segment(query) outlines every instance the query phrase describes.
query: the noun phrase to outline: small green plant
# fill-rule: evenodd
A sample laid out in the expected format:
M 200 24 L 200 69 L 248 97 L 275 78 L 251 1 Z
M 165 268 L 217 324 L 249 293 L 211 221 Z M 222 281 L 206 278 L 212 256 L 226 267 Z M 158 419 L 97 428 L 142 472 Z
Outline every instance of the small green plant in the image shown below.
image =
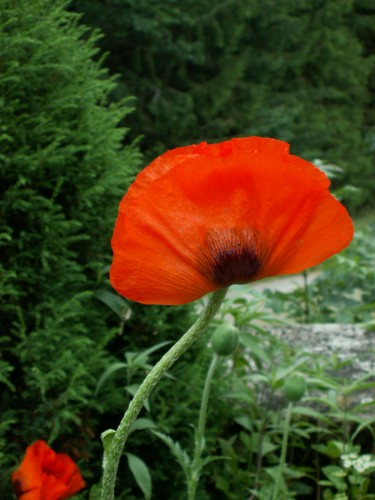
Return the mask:
M 369 224 L 366 230 L 356 232 L 352 244 L 339 255 L 333 257 L 314 272 L 304 272 L 304 283 L 302 287 L 296 287 L 294 291 L 288 293 L 266 290 L 267 306 L 277 313 L 286 313 L 290 317 L 302 323 L 326 323 L 330 322 L 345 323 L 360 323 L 369 329 L 373 328 L 375 320 L 375 240 L 373 234 L 373 225 Z
M 340 498 L 347 500 L 369 500 L 375 498 L 375 493 L 370 493 L 369 489 L 371 482 L 371 478 L 375 472 L 375 454 L 362 454 L 360 447 L 352 444 L 344 443 L 340 441 L 330 440 L 326 445 L 316 445 L 315 449 L 324 455 L 330 458 L 333 463 L 321 468 L 326 479 L 320 479 L 319 483 L 323 488 L 323 500 L 337 500 Z
M 222 455 L 228 459 L 215 464 L 215 484 L 217 489 L 222 491 L 226 498 L 234 500 L 240 496 L 260 500 L 270 500 L 274 498 L 311 498 L 321 490 L 324 467 L 337 466 L 337 461 L 327 463 L 327 456 L 322 451 L 328 442 L 333 439 L 347 443 L 348 448 L 353 447 L 358 451 L 359 442 L 367 434 L 374 435 L 375 418 L 370 417 L 374 401 L 353 403 L 357 395 L 375 389 L 374 374 L 370 373 L 355 380 L 347 380 L 340 374 L 344 364 L 333 358 L 326 358 L 294 349 L 257 327 L 241 334 L 242 349 L 237 350 L 232 365 L 224 376 L 226 391 L 222 396 L 233 410 L 233 420 L 237 426 L 230 426 L 233 432 L 218 439 Z M 375 486 L 370 480 L 371 468 L 361 487 L 369 495 L 375 492 Z
M 101 393 L 106 390 L 106 384 L 113 378 L 122 379 L 123 383 L 120 385 L 127 394 L 126 400 L 128 404 L 138 389 L 141 381 L 145 375 L 153 366 L 150 362 L 151 355 L 171 342 L 161 342 L 141 352 L 125 352 L 125 362 L 117 362 L 110 364 L 101 376 L 98 381 L 95 392 L 96 397 L 100 397 Z M 133 453 L 126 452 L 127 461 L 129 469 L 136 483 L 141 490 L 146 500 L 150 500 L 152 493 L 152 477 L 148 466 L 139 456 Z M 151 418 L 144 418 L 142 417 L 137 419 L 132 427 L 131 432 L 149 429 L 154 429 L 156 425 Z M 107 430 L 101 435 L 103 444 L 105 450 L 110 447 L 115 430 Z M 146 411 L 150 412 L 150 405 L 148 401 L 145 404 Z M 112 296 L 110 302 L 112 302 Z
M 207 372 L 201 400 L 198 423 L 194 430 L 194 449 L 192 458 L 183 448 L 178 442 L 174 441 L 171 437 L 159 432 L 154 432 L 169 448 L 171 452 L 181 467 L 184 473 L 186 484 L 188 500 L 195 500 L 199 480 L 205 466 L 223 457 L 210 455 L 202 457 L 206 444 L 205 433 L 210 392 L 214 377 L 215 371 L 219 368 L 222 358 L 229 356 L 234 352 L 237 347 L 239 339 L 239 334 L 238 329 L 229 324 L 221 324 L 214 332 L 211 338 L 211 346 L 213 354 L 209 368 Z
M 150 355 L 169 344 L 171 343 L 167 341 L 157 344 L 141 352 L 125 352 L 125 362 L 115 362 L 109 365 L 99 379 L 95 390 L 95 394 L 97 397 L 103 389 L 107 380 L 115 375 L 121 375 L 123 382 L 122 387 L 128 394 L 127 400 L 128 404 L 131 396 L 132 398 L 139 387 L 139 380 L 142 380 L 144 376 L 153 366 L 150 362 Z M 146 409 L 150 409 L 148 403 L 145 404 Z

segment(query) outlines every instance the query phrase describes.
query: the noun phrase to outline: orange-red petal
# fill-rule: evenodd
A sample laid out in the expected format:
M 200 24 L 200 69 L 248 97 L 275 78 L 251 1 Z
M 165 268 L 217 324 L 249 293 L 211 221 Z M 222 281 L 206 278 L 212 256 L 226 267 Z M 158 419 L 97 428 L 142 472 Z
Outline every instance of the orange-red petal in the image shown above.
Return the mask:
M 40 500 L 40 495 L 42 483 L 42 470 L 40 461 L 36 458 L 34 446 L 29 446 L 26 451 L 25 456 L 19 468 L 13 472 L 12 477 L 13 488 L 18 498 L 24 500 Z
M 112 285 L 119 293 L 132 300 L 148 304 L 181 304 L 192 301 L 211 291 L 235 283 L 245 283 L 273 275 L 298 272 L 322 261 L 345 247 L 352 240 L 353 226 L 345 208 L 328 192 L 329 180 L 322 172 L 311 164 L 288 153 L 289 145 L 274 139 L 244 138 L 211 145 L 204 143 L 170 151 L 157 159 L 141 173 L 121 202 L 112 242 L 114 257 L 110 273 Z
M 15 492 L 17 496 L 20 500 L 62 500 L 71 497 L 83 488 L 85 484 L 77 467 L 73 460 L 65 454 L 56 454 L 44 441 L 40 440 L 28 447 L 24 458 L 20 466 L 12 475 L 12 480 Z

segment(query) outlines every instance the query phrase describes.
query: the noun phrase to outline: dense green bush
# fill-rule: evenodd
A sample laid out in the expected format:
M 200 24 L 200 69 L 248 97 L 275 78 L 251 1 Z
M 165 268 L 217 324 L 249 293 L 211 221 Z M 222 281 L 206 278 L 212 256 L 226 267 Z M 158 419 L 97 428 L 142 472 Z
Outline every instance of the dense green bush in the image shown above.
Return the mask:
M 160 2 L 150 2 L 146 0 L 110 0 L 106 2 L 86 0 L 78 0 L 72 3 L 72 8 L 84 13 L 84 21 L 92 26 L 99 27 L 107 35 L 102 41 L 103 49 L 111 51 L 107 62 L 112 70 L 122 75 L 119 91 L 129 92 L 136 97 L 137 114 L 132 117 L 132 131 L 144 135 L 142 146 L 149 158 L 172 147 L 206 139 L 216 140 L 240 131 L 233 106 L 235 100 L 236 86 L 243 77 L 248 60 L 248 53 L 239 49 L 239 43 L 255 0 L 234 0 L 213 5 L 210 0 L 192 1 L 181 3 L 171 0 Z
M 76 0 L 71 7 L 83 12 L 85 22 L 102 29 L 106 35 L 101 45 L 111 53 L 107 61 L 111 70 L 121 74 L 120 93 L 130 93 L 136 97 L 137 113 L 131 117 L 133 133 L 145 135 L 141 146 L 149 157 L 171 147 L 203 140 L 215 141 L 232 136 L 257 135 L 276 137 L 290 142 L 294 153 L 311 160 L 318 158 L 336 163 L 344 168 L 345 174 L 339 183 L 349 183 L 362 188 L 362 197 L 350 201 L 352 207 L 372 203 L 375 190 L 373 175 L 374 149 L 374 71 L 375 9 L 369 0 L 306 0 L 299 2 L 264 0 L 234 0 L 213 4 L 208 0 L 179 3 L 172 0 L 153 2 L 145 0 Z
M 95 44 L 99 34 L 92 34 L 78 23 L 78 15 L 66 12 L 63 1 L 37 0 L 33 2 L 4 0 L 1 4 L 0 19 L 1 55 L 0 68 L 0 232 L 1 254 L 0 284 L 1 346 L 0 371 L 2 421 L 0 425 L 0 481 L 2 493 L 9 480 L 9 468 L 17 463 L 27 444 L 38 438 L 54 441 L 60 436 L 59 449 L 65 449 L 78 459 L 89 458 L 87 441 L 99 433 L 93 416 L 103 410 L 103 405 L 93 394 L 99 374 L 112 358 L 105 347 L 117 332 L 104 306 L 94 296 L 95 290 L 105 285 L 106 279 L 102 269 L 111 262 L 109 241 L 119 200 L 139 164 L 139 155 L 135 147 L 123 147 L 123 140 L 126 130 L 119 125 L 131 110 L 126 102 L 108 104 L 108 96 L 116 84 L 99 62 L 94 61 L 98 54 Z
M 375 191 L 373 176 L 373 150 L 368 138 L 369 120 L 374 125 L 373 114 L 371 120 L 366 112 L 371 102 L 372 73 L 374 69 L 374 58 L 364 47 L 371 38 L 371 32 L 359 32 L 354 28 L 357 23 L 361 23 L 365 15 L 360 9 L 362 1 L 354 2 L 349 0 L 323 1 L 307 0 L 300 2 L 279 1 L 272 15 L 268 15 L 274 4 L 269 0 L 258 3 L 245 35 L 244 46 L 252 48 L 251 62 L 241 86 L 242 103 L 248 102 L 248 106 L 242 106 L 248 123 L 242 118 L 245 133 L 279 137 L 291 143 L 293 152 L 310 160 L 318 158 L 339 164 L 346 171 L 342 180 L 363 188 L 361 202 L 372 202 L 372 195 Z M 367 15 L 375 26 L 375 10 L 370 10 Z

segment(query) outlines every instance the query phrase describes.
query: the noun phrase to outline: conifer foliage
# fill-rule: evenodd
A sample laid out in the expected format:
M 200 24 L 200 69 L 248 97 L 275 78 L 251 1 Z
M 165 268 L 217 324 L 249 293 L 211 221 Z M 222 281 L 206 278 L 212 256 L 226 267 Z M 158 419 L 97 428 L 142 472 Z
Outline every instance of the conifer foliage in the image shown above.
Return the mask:
M 134 148 L 121 145 L 127 131 L 119 125 L 131 110 L 127 102 L 108 104 L 108 96 L 115 85 L 98 59 L 95 44 L 99 34 L 92 34 L 78 22 L 79 16 L 65 11 L 65 3 L 59 0 L 22 0 L 2 0 L 0 15 L 1 60 L 0 65 L 0 233 L 1 257 L 0 280 L 1 349 L 0 366 L 1 401 L 0 450 L 1 490 L 9 481 L 9 467 L 17 463 L 25 445 L 39 438 L 52 441 L 59 435 L 73 431 L 80 439 L 85 436 L 84 427 L 85 416 L 100 405 L 91 397 L 98 375 L 107 365 L 109 357 L 103 348 L 112 334 L 106 322 L 106 308 L 92 296 L 100 281 L 102 267 L 110 262 L 109 242 L 118 203 L 138 163 L 138 153 Z
M 150 159 L 170 148 L 203 140 L 218 140 L 238 132 L 232 106 L 235 100 L 236 86 L 243 77 L 248 60 L 247 50 L 241 50 L 239 44 L 254 5 L 259 0 L 231 0 L 214 3 L 210 0 L 179 2 L 172 0 L 153 2 L 146 0 L 109 0 L 105 3 L 95 0 L 77 0 L 71 7 L 83 13 L 85 22 L 102 30 L 106 37 L 102 39 L 102 48 L 111 52 L 107 61 L 112 71 L 121 74 L 122 89 L 136 96 L 137 113 L 133 115 L 132 131 L 144 135 L 142 146 Z
M 340 165 L 346 171 L 342 181 L 360 187 L 362 191 L 361 203 L 371 203 L 375 192 L 373 176 L 374 145 L 373 80 L 374 62 L 373 37 L 375 22 L 374 2 L 367 0 L 303 0 L 296 2 L 285 0 L 229 0 L 214 3 L 208 0 L 177 2 L 173 0 L 151 2 L 147 0 L 77 0 L 72 6 L 83 13 L 86 23 L 101 28 L 106 36 L 102 40 L 103 48 L 112 52 L 107 61 L 112 71 L 122 74 L 120 90 L 127 91 L 136 97 L 137 113 L 132 116 L 132 131 L 145 135 L 142 146 L 150 158 L 170 147 L 206 140 L 214 142 L 235 136 L 260 135 L 290 141 L 294 153 L 313 161 L 317 158 Z

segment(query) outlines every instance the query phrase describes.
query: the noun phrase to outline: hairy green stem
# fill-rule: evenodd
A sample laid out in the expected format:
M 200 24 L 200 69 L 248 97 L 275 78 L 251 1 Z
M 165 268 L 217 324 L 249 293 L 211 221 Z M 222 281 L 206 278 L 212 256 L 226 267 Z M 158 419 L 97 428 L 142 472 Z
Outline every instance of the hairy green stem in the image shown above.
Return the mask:
M 130 432 L 131 428 L 149 395 L 162 377 L 179 358 L 203 333 L 206 329 L 218 310 L 225 296 L 227 289 L 221 289 L 212 294 L 206 307 L 193 325 L 172 347 L 160 360 L 149 373 L 142 383 L 130 404 L 114 435 L 108 454 L 106 454 L 103 466 L 102 491 L 101 496 L 102 500 L 113 500 L 117 473 L 119 463 L 126 440 Z
M 273 493 L 272 500 L 277 500 L 281 497 L 278 496 L 279 492 L 280 486 L 284 472 L 286 461 L 288 442 L 290 428 L 290 424 L 293 406 L 293 404 L 289 403 L 287 410 L 284 428 L 280 460 L 279 467 L 275 487 Z
M 188 500 L 195 500 L 196 490 L 200 475 L 200 470 L 199 461 L 205 445 L 205 430 L 207 413 L 211 384 L 215 370 L 219 361 L 219 356 L 215 354 L 211 362 L 206 378 L 201 401 L 198 424 L 195 436 L 195 444 L 194 457 L 191 469 L 191 476 L 188 485 Z
M 204 448 L 204 437 L 208 405 L 212 380 L 217 366 L 219 361 L 219 356 L 215 353 L 210 365 L 206 378 L 203 392 L 202 397 L 197 430 L 196 435 L 197 442 L 199 446 L 195 450 L 195 461 L 199 458 Z

